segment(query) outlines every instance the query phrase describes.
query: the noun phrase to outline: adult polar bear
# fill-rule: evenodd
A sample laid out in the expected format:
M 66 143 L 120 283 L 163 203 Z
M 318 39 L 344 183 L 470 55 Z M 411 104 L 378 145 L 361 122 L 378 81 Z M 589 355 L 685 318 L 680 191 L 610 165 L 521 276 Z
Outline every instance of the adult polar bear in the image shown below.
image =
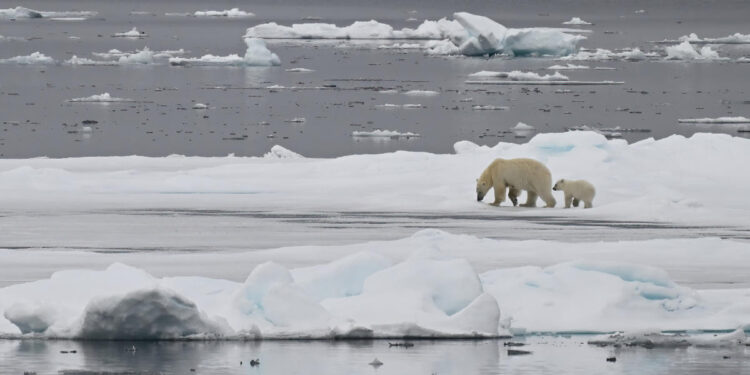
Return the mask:
M 490 188 L 494 188 L 495 199 L 492 205 L 497 206 L 505 200 L 506 187 L 510 189 L 508 195 L 515 206 L 520 190 L 527 190 L 527 202 L 521 206 L 535 208 L 537 197 L 541 197 L 545 202 L 547 207 L 555 207 L 556 201 L 552 194 L 552 181 L 550 172 L 545 165 L 535 160 L 526 158 L 506 159 L 498 158 L 493 161 L 482 173 L 476 184 L 477 200 L 481 202 Z

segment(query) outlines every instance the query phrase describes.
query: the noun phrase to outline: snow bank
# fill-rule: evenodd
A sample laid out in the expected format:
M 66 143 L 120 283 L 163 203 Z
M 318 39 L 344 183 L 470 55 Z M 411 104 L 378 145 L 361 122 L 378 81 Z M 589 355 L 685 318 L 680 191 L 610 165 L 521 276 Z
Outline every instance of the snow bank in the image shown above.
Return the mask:
M 506 78 L 515 81 L 566 81 L 570 79 L 568 77 L 558 72 L 550 75 L 542 75 L 532 72 L 515 71 L 507 72 L 483 71 L 469 74 L 469 77 L 482 78 Z
M 677 45 L 664 47 L 667 55 L 665 59 L 670 60 L 711 60 L 720 59 L 719 55 L 708 46 L 704 46 L 700 50 L 696 50 L 689 41 L 684 41 Z
M 568 21 L 566 21 L 561 24 L 565 25 L 590 25 L 592 24 L 586 21 L 585 21 L 578 17 L 573 17 Z
M 252 17 L 256 16 L 253 13 L 240 10 L 237 8 L 233 8 L 228 10 L 214 11 L 216 10 L 196 11 L 193 16 L 200 17 L 218 17 L 239 18 L 243 18 Z
M 73 270 L 56 272 L 48 279 L 0 288 L 0 336 L 105 339 L 191 339 L 411 337 L 482 337 L 506 335 L 509 327 L 517 332 L 625 332 L 590 340 L 601 345 L 705 346 L 723 346 L 745 341 L 742 331 L 708 338 L 688 338 L 660 333 L 667 330 L 729 330 L 749 325 L 750 291 L 746 289 L 697 290 L 678 284 L 661 268 L 620 261 L 594 259 L 556 263 L 558 259 L 575 257 L 636 259 L 656 261 L 679 269 L 698 258 L 713 266 L 746 260 L 746 243 L 712 239 L 576 244 L 551 241 L 497 241 L 426 229 L 406 239 L 337 246 L 317 246 L 248 253 L 242 256 L 267 260 L 248 270 L 248 277 L 242 282 L 191 276 L 156 278 L 142 270 L 116 263 L 101 271 Z M 290 269 L 268 258 L 297 262 L 302 258 L 316 259 L 320 256 L 334 259 L 327 263 Z M 179 257 L 230 257 L 233 267 L 240 267 L 244 258 L 223 254 L 188 254 Z M 512 266 L 532 259 L 548 266 Z M 480 273 L 475 270 L 473 263 L 486 268 Z M 706 254 L 706 245 L 718 252 Z
M 409 138 L 420 137 L 420 134 L 409 132 L 402 132 L 391 130 L 382 130 L 378 129 L 373 131 L 353 131 L 352 134 L 353 137 L 366 137 L 389 138 Z
M 264 40 L 257 38 L 246 38 L 244 40 L 247 46 L 245 55 L 241 57 L 235 54 L 224 56 L 205 55 L 198 58 L 189 58 L 173 57 L 169 59 L 169 63 L 173 65 L 216 65 L 220 66 L 224 65 L 229 66 L 276 66 L 280 65 L 280 61 L 279 57 L 268 49 Z
M 122 32 L 113 34 L 112 36 L 115 37 L 136 38 L 143 38 L 148 36 L 149 35 L 144 32 L 140 31 L 135 27 L 132 28 L 132 29 L 126 32 Z
M 743 124 L 750 123 L 750 119 L 742 116 L 737 116 L 735 117 L 729 117 L 707 118 L 678 119 L 678 123 L 691 123 L 714 124 Z
M 68 102 L 98 102 L 102 103 L 117 102 L 135 102 L 131 99 L 112 97 L 109 93 L 105 92 L 106 93 L 92 95 L 88 97 L 69 99 Z
M 431 54 L 454 54 L 458 52 L 470 56 L 489 55 L 499 53 L 521 56 L 565 55 L 575 51 L 577 43 L 586 37 L 570 34 L 579 30 L 564 30 L 549 28 L 524 28 L 518 29 L 508 28 L 485 17 L 463 12 L 454 13 L 454 20 L 441 19 L 437 21 L 424 21 L 417 29 L 405 28 L 398 30 L 389 25 L 372 20 L 368 21 L 357 21 L 348 26 L 339 27 L 333 24 L 315 23 L 294 24 L 290 26 L 279 25 L 273 22 L 257 25 L 247 29 L 246 37 L 278 39 L 432 39 L 436 41 L 425 45 L 426 51 Z
M 35 52 L 31 54 L 24 56 L 17 56 L 10 58 L 0 59 L 0 63 L 9 64 L 31 65 L 36 64 L 55 64 L 56 62 L 54 59 L 39 52 Z

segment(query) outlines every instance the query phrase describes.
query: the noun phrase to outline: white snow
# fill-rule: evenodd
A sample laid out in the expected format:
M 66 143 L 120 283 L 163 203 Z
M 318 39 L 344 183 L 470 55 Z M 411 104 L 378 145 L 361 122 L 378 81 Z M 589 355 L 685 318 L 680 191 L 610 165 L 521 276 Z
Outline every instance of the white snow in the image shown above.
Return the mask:
M 676 45 L 664 47 L 667 55 L 664 59 L 671 60 L 711 60 L 720 59 L 719 55 L 708 46 L 703 46 L 700 50 L 696 50 L 688 41 L 684 41 L 681 43 Z
M 482 78 L 506 78 L 515 81 L 569 81 L 568 77 L 556 71 L 554 74 L 542 75 L 532 72 L 515 71 L 507 72 L 483 71 L 470 74 L 469 77 Z
M 578 17 L 572 17 L 570 20 L 562 23 L 564 25 L 590 25 L 592 24 L 586 21 L 585 21 Z
M 34 52 L 29 55 L 23 56 L 17 56 L 9 58 L 4 59 L 0 59 L 0 63 L 5 63 L 25 65 L 42 64 L 55 64 L 56 62 L 52 57 L 47 56 L 40 52 Z
M 703 118 L 681 119 L 678 120 L 679 123 L 698 123 L 711 124 L 709 123 L 718 124 L 743 124 L 750 123 L 750 119 L 742 116 L 736 116 L 732 117 L 728 116 L 713 118 Z
M 420 137 L 420 135 L 416 133 L 408 132 L 402 132 L 391 130 L 384 130 L 379 129 L 372 131 L 353 131 L 352 134 L 353 137 L 368 137 L 391 138 L 409 138 Z
M 476 56 L 499 53 L 511 55 L 565 55 L 575 51 L 577 43 L 586 37 L 571 34 L 582 30 L 543 28 L 523 28 L 519 29 L 507 28 L 485 17 L 463 12 L 454 13 L 454 20 L 441 19 L 437 21 L 425 20 L 417 29 L 405 28 L 398 30 L 389 25 L 372 20 L 368 21 L 357 21 L 348 26 L 339 27 L 333 24 L 315 23 L 293 24 L 289 26 L 280 25 L 273 22 L 257 25 L 247 29 L 246 37 L 281 39 L 429 39 L 435 40 L 424 45 L 428 54 L 450 55 L 459 52 L 465 55 Z M 405 48 L 403 44 L 390 47 Z M 410 48 L 415 47 L 411 44 L 406 45 Z
M 275 66 L 280 65 L 280 61 L 279 57 L 268 49 L 263 39 L 246 37 L 244 40 L 247 47 L 244 57 L 236 54 L 225 56 L 216 56 L 208 54 L 198 58 L 189 58 L 173 57 L 169 59 L 169 63 L 173 65 L 216 65 L 220 66 L 224 65 L 229 66 Z
M 139 31 L 136 27 L 133 27 L 132 29 L 126 32 L 122 32 L 113 34 L 112 36 L 115 37 L 136 38 L 143 38 L 148 36 L 149 35 L 144 32 Z
M 109 93 L 105 92 L 106 93 L 92 95 L 88 97 L 76 98 L 68 100 L 68 102 L 98 102 L 102 103 L 119 102 L 134 102 L 134 100 L 124 98 L 112 97 Z
M 254 17 L 253 13 L 241 10 L 237 8 L 232 8 L 232 9 L 217 11 L 213 10 L 199 11 L 194 12 L 194 16 L 199 17 L 218 17 L 241 18 Z

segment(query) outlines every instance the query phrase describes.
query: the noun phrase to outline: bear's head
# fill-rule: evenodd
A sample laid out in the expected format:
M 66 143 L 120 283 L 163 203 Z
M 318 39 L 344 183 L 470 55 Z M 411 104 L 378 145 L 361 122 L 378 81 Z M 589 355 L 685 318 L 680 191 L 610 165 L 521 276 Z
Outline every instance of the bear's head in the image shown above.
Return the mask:
M 560 179 L 560 180 L 556 182 L 552 189 L 553 190 L 555 191 L 564 189 L 565 181 L 564 179 Z
M 493 187 L 492 179 L 491 174 L 486 169 L 482 174 L 479 179 L 476 180 L 476 185 L 477 201 L 482 201 L 484 197 L 489 190 L 489 189 Z

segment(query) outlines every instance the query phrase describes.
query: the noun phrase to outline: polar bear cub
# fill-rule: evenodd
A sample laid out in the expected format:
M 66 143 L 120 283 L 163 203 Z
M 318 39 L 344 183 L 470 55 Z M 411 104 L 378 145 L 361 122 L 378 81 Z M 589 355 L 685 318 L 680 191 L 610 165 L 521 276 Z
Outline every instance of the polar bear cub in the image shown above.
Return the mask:
M 553 190 L 558 191 L 564 191 L 565 208 L 571 208 L 571 203 L 577 208 L 580 200 L 584 202 L 584 208 L 592 208 L 593 206 L 592 202 L 596 193 L 594 186 L 590 183 L 584 180 L 569 180 L 561 179 L 553 185 Z

